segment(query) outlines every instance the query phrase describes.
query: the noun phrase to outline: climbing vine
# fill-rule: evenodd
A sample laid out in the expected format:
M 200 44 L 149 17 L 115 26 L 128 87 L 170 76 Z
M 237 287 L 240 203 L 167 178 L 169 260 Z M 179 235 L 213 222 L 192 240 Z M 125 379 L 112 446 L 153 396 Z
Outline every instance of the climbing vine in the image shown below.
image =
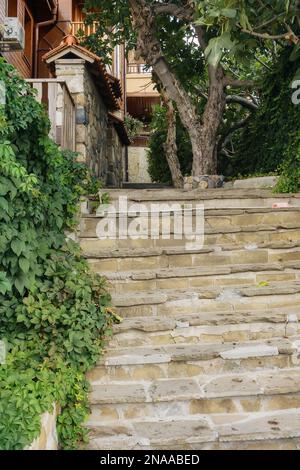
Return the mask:
M 86 439 L 86 433 L 81 425 L 88 413 L 87 396 L 88 386 L 84 375 L 98 359 L 102 349 L 105 336 L 109 334 L 114 320 L 114 315 L 109 307 L 110 297 L 105 288 L 105 281 L 100 277 L 92 274 L 77 245 L 66 236 L 66 232 L 72 232 L 77 224 L 79 201 L 82 195 L 97 191 L 98 187 L 89 174 L 85 166 L 76 162 L 74 153 L 62 152 L 48 136 L 49 122 L 43 107 L 37 102 L 33 91 L 4 60 L 0 58 L 0 79 L 6 91 L 6 103 L 0 106 L 0 339 L 6 342 L 8 354 L 5 363 L 0 366 L 0 449 L 21 449 L 30 444 L 40 433 L 40 415 L 46 411 L 52 411 L 54 403 L 58 403 L 62 409 L 57 422 L 61 447 L 71 449 L 76 448 L 81 441 Z
M 296 190 L 300 188 L 299 165 L 300 114 L 299 109 L 292 101 L 292 84 L 300 63 L 298 55 L 295 59 L 291 56 L 292 48 L 286 47 L 282 52 L 270 69 L 263 74 L 261 81 L 261 93 L 259 109 L 251 118 L 248 124 L 240 134 L 236 143 L 236 153 L 231 163 L 234 175 L 240 174 L 245 175 L 259 173 L 263 174 L 278 171 L 285 174 L 284 182 L 280 186 L 280 190 L 285 191 L 292 188 Z M 295 168 L 298 174 L 298 182 L 295 186 Z M 288 184 L 289 176 L 293 181 L 292 185 Z

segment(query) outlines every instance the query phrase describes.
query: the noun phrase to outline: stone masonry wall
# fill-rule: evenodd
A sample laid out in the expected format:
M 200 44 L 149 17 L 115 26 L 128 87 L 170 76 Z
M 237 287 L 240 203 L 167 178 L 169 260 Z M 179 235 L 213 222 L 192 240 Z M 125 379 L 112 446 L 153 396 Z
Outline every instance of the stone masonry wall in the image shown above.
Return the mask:
M 148 148 L 142 147 L 138 147 L 131 146 L 129 149 L 128 166 L 129 164 L 128 172 L 129 170 L 129 183 L 151 183 L 151 178 L 148 171 L 148 163 L 147 154 Z
M 51 413 L 47 412 L 42 415 L 41 420 L 41 430 L 40 434 L 38 438 L 34 440 L 32 444 L 25 449 L 28 450 L 58 450 L 58 439 L 56 429 L 56 421 L 59 411 L 58 407 L 55 405 L 53 405 L 53 412 Z
M 110 123 L 108 129 L 108 146 L 107 150 L 108 154 L 108 168 L 107 185 L 115 187 L 121 187 L 122 183 L 124 180 L 124 168 L 123 163 L 125 160 L 125 147 L 123 146 L 113 123 Z
M 108 110 L 100 94 L 93 78 L 86 65 L 85 61 L 80 59 L 61 59 L 56 61 L 56 75 L 58 79 L 66 80 L 68 86 L 76 105 L 76 151 L 80 153 L 79 160 L 87 164 L 95 176 L 101 180 L 105 185 L 119 186 L 122 181 L 122 173 L 123 149 L 121 143 L 116 144 L 117 135 L 114 135 L 115 129 L 110 129 L 108 121 Z

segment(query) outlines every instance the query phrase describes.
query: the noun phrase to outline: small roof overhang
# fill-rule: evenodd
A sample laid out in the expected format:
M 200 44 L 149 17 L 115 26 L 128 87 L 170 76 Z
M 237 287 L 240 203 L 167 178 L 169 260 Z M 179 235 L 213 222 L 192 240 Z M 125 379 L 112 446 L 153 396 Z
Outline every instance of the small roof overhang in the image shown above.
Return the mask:
M 96 84 L 108 108 L 115 111 L 120 109 L 120 101 L 122 97 L 122 89 L 120 81 L 118 79 L 107 72 L 105 64 L 101 58 L 87 49 L 79 45 L 77 38 L 74 36 L 70 35 L 65 37 L 63 41 L 60 45 L 43 56 L 43 61 L 50 67 L 54 73 L 55 69 L 55 62 L 60 59 L 66 59 L 77 58 L 85 61 L 93 75 Z
M 109 121 L 112 122 L 121 141 L 125 146 L 129 146 L 131 143 L 123 120 L 117 116 L 112 113 L 108 113 Z

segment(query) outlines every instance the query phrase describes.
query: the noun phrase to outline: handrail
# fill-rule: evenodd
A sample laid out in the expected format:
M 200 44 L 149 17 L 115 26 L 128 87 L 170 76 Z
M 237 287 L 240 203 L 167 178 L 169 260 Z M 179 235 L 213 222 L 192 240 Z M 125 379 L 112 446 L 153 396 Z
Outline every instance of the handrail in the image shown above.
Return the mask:
M 65 149 L 75 150 L 76 144 L 76 105 L 71 93 L 65 80 L 57 79 L 40 79 L 29 79 L 25 80 L 37 90 L 36 100 L 41 103 L 45 104 L 51 124 L 50 137 L 54 139 L 58 145 Z

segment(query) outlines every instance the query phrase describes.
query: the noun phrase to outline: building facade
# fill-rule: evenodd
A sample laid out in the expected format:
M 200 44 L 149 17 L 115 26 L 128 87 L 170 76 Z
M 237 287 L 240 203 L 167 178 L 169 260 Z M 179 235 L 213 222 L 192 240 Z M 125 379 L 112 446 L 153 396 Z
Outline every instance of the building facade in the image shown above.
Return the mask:
M 102 60 L 80 45 L 76 36 L 80 30 L 87 34 L 91 34 L 93 26 L 85 27 L 83 9 L 84 2 L 79 0 L 0 0 L 0 52 L 37 91 L 37 99 L 46 105 L 51 123 L 51 135 L 61 147 L 77 151 L 80 159 L 90 167 L 95 176 L 102 180 L 105 185 L 119 187 L 126 178 L 127 158 L 129 141 L 124 124 L 126 108 L 126 81 L 125 54 L 123 46 L 116 48 L 110 69 L 103 64 Z M 24 33 L 24 44 L 16 50 L 3 36 L 7 17 L 17 19 Z
M 134 52 L 129 54 L 126 73 L 127 106 L 127 110 L 130 115 L 142 121 L 144 125 L 143 129 L 140 135 L 135 138 L 128 150 L 128 181 L 131 183 L 149 183 L 151 180 L 148 171 L 148 162 L 147 155 L 150 131 L 149 126 L 152 116 L 153 106 L 160 103 L 160 96 L 154 85 L 152 78 L 152 71 L 141 61 L 135 61 Z

